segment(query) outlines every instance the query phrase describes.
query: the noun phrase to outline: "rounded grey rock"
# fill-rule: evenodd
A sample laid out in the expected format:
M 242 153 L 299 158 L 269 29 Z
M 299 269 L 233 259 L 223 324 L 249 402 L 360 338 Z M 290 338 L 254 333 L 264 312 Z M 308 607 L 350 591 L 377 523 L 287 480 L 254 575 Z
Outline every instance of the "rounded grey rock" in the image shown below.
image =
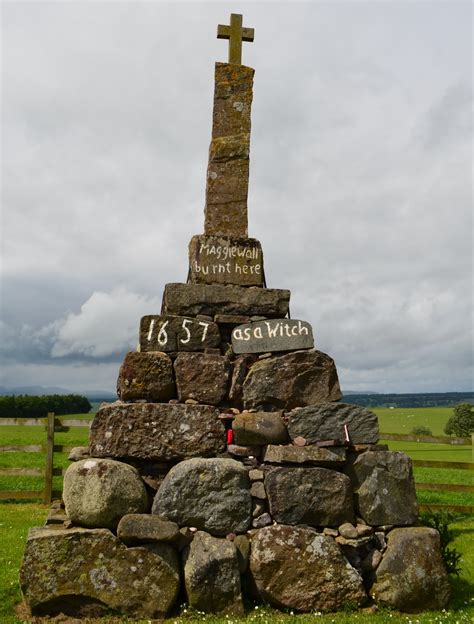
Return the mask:
M 148 506 L 148 499 L 145 486 L 136 469 L 129 465 L 109 459 L 90 458 L 75 462 L 69 466 L 64 476 L 63 491 L 63 497 L 67 515 L 73 523 L 81 526 L 93 528 L 97 527 L 115 529 L 121 517 L 130 513 L 146 513 Z
M 230 533 L 243 533 L 250 527 L 252 506 L 248 470 L 237 460 L 215 458 L 209 459 L 195 458 L 181 462 L 172 468 L 166 476 L 155 497 L 151 512 L 174 522 L 181 526 L 192 526 L 218 536 L 224 536 Z

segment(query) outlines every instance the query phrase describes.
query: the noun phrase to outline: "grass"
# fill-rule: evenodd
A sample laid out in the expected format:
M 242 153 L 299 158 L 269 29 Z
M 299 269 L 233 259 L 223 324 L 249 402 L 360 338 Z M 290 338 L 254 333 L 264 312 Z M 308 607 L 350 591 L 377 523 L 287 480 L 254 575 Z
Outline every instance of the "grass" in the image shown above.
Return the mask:
M 445 435 L 444 431 L 444 427 L 453 412 L 453 407 L 432 407 L 428 408 L 372 408 L 371 410 L 378 416 L 379 420 L 380 431 L 388 433 L 410 434 L 413 428 L 419 426 L 425 426 L 430 428 L 434 436 Z
M 260 606 L 250 609 L 245 618 L 204 615 L 187 608 L 182 608 L 180 613 L 166 620 L 167 624 L 195 624 L 199 622 L 209 624 L 228 624 L 240 622 L 248 624 L 319 624 L 384 624 L 388 622 L 396 624 L 461 624 L 472 622 L 474 617 L 474 603 L 468 598 L 474 595 L 474 552 L 471 545 L 474 532 L 474 517 L 459 517 L 451 526 L 455 536 L 453 544 L 462 554 L 462 568 L 459 578 L 452 577 L 453 595 L 451 609 L 440 612 L 428 612 L 412 615 L 386 610 L 373 614 L 348 610 L 337 613 L 322 614 L 318 612 L 310 614 L 294 614 L 290 612 L 279 612 L 267 606 Z M 0 623 L 5 624 L 19 624 L 23 621 L 14 615 L 15 605 L 22 599 L 18 583 L 18 571 L 20 567 L 28 527 L 43 524 L 48 511 L 44 506 L 24 503 L 1 503 L 0 508 L 0 531 L 2 546 L 0 553 Z M 125 623 L 125 618 L 117 620 Z
M 14 606 L 21 598 L 20 590 L 18 584 L 18 573 L 28 530 L 32 526 L 43 525 L 47 514 L 47 508 L 39 504 L 12 503 L 0 503 L 0 536 L 2 546 L 0 550 L 0 619 L 2 623 L 7 621 L 6 617 L 12 615 Z

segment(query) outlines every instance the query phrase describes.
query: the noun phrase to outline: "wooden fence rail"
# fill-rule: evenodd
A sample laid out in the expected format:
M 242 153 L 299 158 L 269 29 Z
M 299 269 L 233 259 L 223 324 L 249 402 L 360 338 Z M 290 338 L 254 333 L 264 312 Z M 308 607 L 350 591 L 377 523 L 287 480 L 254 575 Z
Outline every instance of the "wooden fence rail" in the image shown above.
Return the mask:
M 382 433 L 380 435 L 382 440 L 403 441 L 407 441 L 442 444 L 459 445 L 472 445 L 472 437 L 465 438 L 463 437 L 439 436 L 408 434 Z
M 16 418 L 12 419 L 0 418 L 0 426 L 40 426 L 45 428 L 46 434 L 45 444 L 21 445 L 8 445 L 0 446 L 0 452 L 45 453 L 45 464 L 44 469 L 38 468 L 26 468 L 20 467 L 0 469 L 0 476 L 44 476 L 43 488 L 39 490 L 0 490 L 0 499 L 42 499 L 43 503 L 50 504 L 53 497 L 61 496 L 61 491 L 53 491 L 53 476 L 63 476 L 66 469 L 54 468 L 54 454 L 72 451 L 72 446 L 54 444 L 54 431 L 69 431 L 69 427 L 90 427 L 91 419 L 79 419 L 57 418 L 54 413 L 48 413 L 47 418 Z

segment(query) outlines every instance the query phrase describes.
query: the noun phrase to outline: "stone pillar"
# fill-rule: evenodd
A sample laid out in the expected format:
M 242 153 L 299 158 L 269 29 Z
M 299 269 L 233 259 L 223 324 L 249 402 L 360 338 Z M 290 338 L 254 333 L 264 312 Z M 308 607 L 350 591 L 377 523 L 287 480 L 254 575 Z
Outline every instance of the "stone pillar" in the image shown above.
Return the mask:
M 248 237 L 247 205 L 249 170 L 249 151 L 250 143 L 252 90 L 254 69 L 240 65 L 218 62 L 215 66 L 215 86 L 212 137 L 209 153 L 207 176 L 205 216 L 205 234 L 241 237 Z

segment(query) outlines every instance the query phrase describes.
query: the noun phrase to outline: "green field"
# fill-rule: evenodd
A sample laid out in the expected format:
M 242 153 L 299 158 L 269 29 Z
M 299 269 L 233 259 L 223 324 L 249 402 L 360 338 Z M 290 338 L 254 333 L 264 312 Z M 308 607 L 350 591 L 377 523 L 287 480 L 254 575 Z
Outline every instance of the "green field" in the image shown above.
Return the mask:
M 274 622 L 308 624 L 316 622 L 340 624 L 364 623 L 383 624 L 391 622 L 410 624 L 454 624 L 474 621 L 474 550 L 471 545 L 474 534 L 474 516 L 458 518 L 453 526 L 456 538 L 454 544 L 462 554 L 462 571 L 459 578 L 453 577 L 453 592 L 452 610 L 444 612 L 404 615 L 391 611 L 384 611 L 376 614 L 364 613 L 349 613 L 300 615 L 277 612 L 267 607 L 260 607 L 251 610 L 245 619 L 205 616 L 187 611 L 168 620 L 180 624 L 191 624 L 197 622 L 212 624 L 235 622 L 258 622 L 265 624 Z M 14 606 L 20 599 L 17 576 L 27 532 L 30 526 L 43 524 L 47 511 L 43 505 L 31 503 L 1 502 L 0 507 L 0 532 L 2 547 L 0 554 L 0 623 L 7 624 L 22 622 L 13 615 Z M 410 434 L 414 426 L 428 426 L 434 435 L 443 435 L 444 425 L 452 413 L 452 408 L 430 408 L 402 409 L 374 408 L 374 412 L 379 416 L 381 432 Z M 462 462 L 473 462 L 472 447 L 399 441 L 386 441 L 390 449 L 404 451 L 414 459 Z M 440 483 L 458 485 L 472 485 L 474 472 L 470 470 L 414 467 L 416 483 Z M 46 431 L 41 427 L 14 426 L 0 426 L 0 445 L 44 444 Z M 420 491 L 418 493 L 419 502 L 427 504 L 440 503 L 455 505 L 474 505 L 474 494 L 466 492 Z M 27 467 L 43 468 L 46 459 L 42 453 L 13 453 L 5 452 L 0 455 L 0 469 Z M 0 490 L 19 490 L 42 489 L 42 478 L 23 476 L 9 477 L 0 475 Z M 72 428 L 67 432 L 56 432 L 55 443 L 70 446 L 87 445 L 88 432 L 86 428 Z M 64 468 L 69 465 L 66 452 L 55 456 L 55 467 Z M 62 477 L 54 477 L 54 489 L 60 489 Z
M 380 431 L 386 433 L 391 433 L 410 434 L 413 428 L 419 426 L 425 426 L 430 428 L 434 436 L 444 435 L 444 427 L 453 412 L 453 407 L 432 407 L 428 408 L 374 408 L 370 410 L 377 414 L 379 421 Z

